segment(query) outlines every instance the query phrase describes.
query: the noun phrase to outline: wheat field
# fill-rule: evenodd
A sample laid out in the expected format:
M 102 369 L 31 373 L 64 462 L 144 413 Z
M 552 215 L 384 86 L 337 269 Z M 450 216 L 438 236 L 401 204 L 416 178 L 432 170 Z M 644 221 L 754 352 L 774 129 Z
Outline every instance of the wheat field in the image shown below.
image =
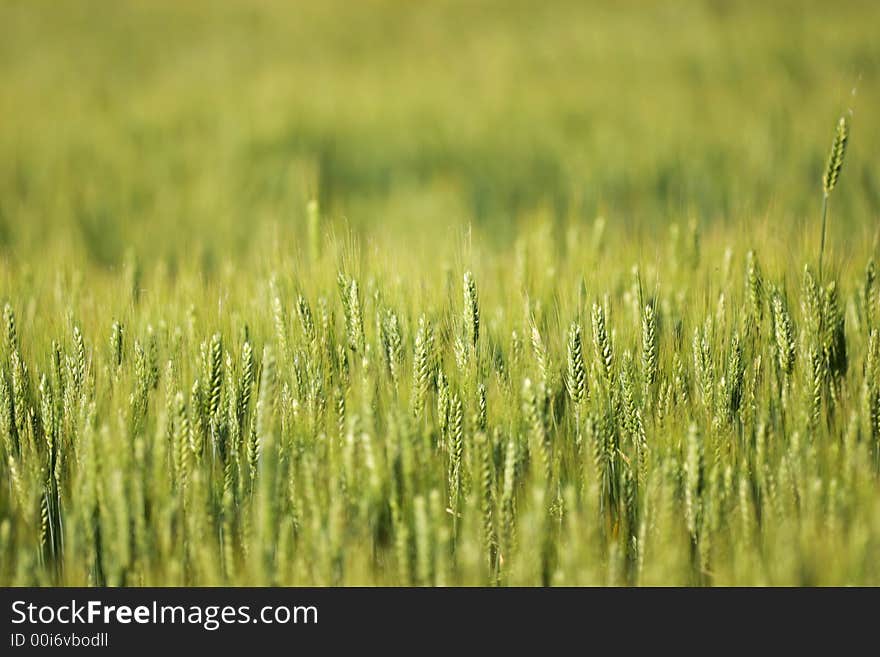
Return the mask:
M 615 3 L 441 2 L 428 5 L 375 0 L 362 3 L 3 2 L 0 6 L 0 335 L 0 585 L 208 586 L 213 585 L 581 586 L 880 585 L 880 189 L 876 26 L 880 13 L 875 3 Z

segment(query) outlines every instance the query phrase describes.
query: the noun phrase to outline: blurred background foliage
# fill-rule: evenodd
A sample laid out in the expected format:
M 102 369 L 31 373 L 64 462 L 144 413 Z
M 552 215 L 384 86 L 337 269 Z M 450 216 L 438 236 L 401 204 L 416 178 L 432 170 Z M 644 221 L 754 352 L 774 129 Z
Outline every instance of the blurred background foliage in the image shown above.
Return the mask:
M 0 253 L 19 265 L 44 258 L 69 259 L 83 266 L 115 269 L 133 252 L 142 261 L 197 262 L 207 276 L 219 263 L 258 258 L 268 236 L 289 251 L 304 250 L 306 200 L 317 194 L 326 224 L 424 257 L 438 244 L 454 244 L 471 230 L 501 248 L 509 246 L 517 225 L 539 215 L 556 222 L 606 217 L 613 227 L 664 234 L 671 221 L 723 222 L 749 230 L 755 221 L 815 233 L 820 194 L 819 178 L 838 114 L 853 109 L 851 147 L 830 230 L 840 239 L 872 239 L 880 212 L 878 92 L 880 2 L 745 1 L 591 2 L 323 0 L 319 2 L 150 0 L 96 1 L 1 0 L 0 22 Z

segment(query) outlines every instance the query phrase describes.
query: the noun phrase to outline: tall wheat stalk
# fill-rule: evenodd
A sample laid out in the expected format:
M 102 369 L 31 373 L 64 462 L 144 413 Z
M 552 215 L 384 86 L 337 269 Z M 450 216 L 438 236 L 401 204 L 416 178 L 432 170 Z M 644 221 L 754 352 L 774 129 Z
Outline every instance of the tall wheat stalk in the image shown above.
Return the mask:
M 837 124 L 825 171 L 822 179 L 823 191 L 820 249 L 818 270 L 819 284 L 823 282 L 823 260 L 826 237 L 826 227 L 828 203 L 829 198 L 838 180 L 845 154 L 849 133 L 849 127 L 846 117 L 842 115 Z

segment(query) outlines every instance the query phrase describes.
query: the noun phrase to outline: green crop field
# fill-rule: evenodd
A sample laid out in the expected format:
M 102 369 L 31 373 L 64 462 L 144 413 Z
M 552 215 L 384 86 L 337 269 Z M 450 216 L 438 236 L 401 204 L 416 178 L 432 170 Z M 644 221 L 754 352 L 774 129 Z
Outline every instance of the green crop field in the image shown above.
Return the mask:
M 392 1 L 0 0 L 0 585 L 698 585 L 880 585 L 880 3 L 873 1 Z

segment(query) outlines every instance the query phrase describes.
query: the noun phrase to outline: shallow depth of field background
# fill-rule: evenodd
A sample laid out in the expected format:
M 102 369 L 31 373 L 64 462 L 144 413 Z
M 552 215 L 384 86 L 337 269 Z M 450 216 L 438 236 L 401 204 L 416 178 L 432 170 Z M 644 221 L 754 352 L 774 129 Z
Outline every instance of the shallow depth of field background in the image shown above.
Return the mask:
M 832 236 L 871 240 L 880 210 L 878 91 L 880 6 L 874 2 L 391 2 L 166 2 L 63 2 L 4 0 L 0 6 L 0 243 L 4 259 L 35 265 L 40 258 L 65 257 L 85 267 L 115 268 L 132 248 L 143 261 L 197 262 L 207 276 L 222 263 L 260 257 L 254 250 L 268 231 L 287 253 L 300 248 L 306 197 L 318 194 L 327 223 L 420 257 L 448 250 L 454 254 L 469 230 L 504 248 L 518 223 L 541 218 L 591 220 L 600 213 L 622 231 L 645 227 L 662 235 L 673 220 L 731 224 L 749 231 L 772 223 L 774 233 L 816 241 L 817 183 L 838 114 L 853 108 L 853 134 L 845 184 L 836 195 Z

